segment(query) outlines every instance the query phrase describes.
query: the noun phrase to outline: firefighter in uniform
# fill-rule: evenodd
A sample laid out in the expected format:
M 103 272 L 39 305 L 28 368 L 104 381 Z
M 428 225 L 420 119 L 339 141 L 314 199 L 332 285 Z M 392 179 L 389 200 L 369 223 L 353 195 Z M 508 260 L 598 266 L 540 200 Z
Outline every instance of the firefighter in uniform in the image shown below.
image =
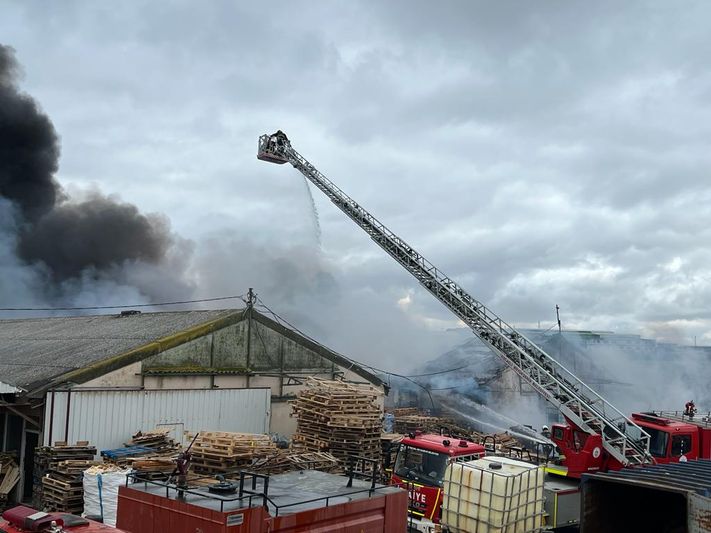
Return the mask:
M 689 416 L 687 417 L 692 418 L 696 412 L 696 408 L 693 400 L 689 400 L 685 405 L 684 415 Z

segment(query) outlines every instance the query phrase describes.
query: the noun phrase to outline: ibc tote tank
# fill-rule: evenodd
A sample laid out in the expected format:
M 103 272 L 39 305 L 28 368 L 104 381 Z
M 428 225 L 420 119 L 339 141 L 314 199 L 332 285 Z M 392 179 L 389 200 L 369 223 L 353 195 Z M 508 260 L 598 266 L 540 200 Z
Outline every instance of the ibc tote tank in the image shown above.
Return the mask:
M 503 457 L 490 457 L 467 462 L 451 463 L 445 471 L 444 486 L 444 497 L 442 511 L 442 522 L 454 533 L 522 533 L 539 531 L 542 527 L 544 474 L 542 467 Z

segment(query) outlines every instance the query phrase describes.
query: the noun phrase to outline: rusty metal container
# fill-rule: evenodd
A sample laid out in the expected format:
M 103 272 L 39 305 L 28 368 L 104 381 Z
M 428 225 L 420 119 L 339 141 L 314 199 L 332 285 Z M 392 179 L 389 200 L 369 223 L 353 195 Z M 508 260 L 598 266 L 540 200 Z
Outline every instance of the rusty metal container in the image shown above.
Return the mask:
M 245 489 L 249 484 L 240 483 L 240 489 L 233 494 L 212 494 L 206 486 L 195 486 L 181 492 L 175 486 L 154 482 L 134 482 L 120 488 L 117 526 L 133 533 L 196 533 L 294 533 L 309 532 L 378 533 L 405 533 L 407 520 L 407 492 L 399 488 L 379 485 L 373 487 L 370 482 L 352 480 L 350 485 L 347 477 L 315 471 L 303 471 L 270 476 L 257 476 L 252 478 L 250 491 Z

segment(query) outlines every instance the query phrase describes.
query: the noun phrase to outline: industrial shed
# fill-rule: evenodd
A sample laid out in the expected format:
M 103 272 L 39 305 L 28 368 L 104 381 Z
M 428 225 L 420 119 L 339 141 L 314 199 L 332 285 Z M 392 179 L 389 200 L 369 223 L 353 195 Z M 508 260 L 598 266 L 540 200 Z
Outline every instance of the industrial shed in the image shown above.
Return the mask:
M 301 387 L 305 376 L 340 377 L 351 382 L 371 384 L 384 390 L 384 383 L 375 375 L 344 357 L 266 316 L 249 305 L 244 309 L 155 312 L 127 312 L 111 315 L 0 320 L 0 451 L 18 450 L 24 479 L 32 479 L 33 447 L 54 441 L 83 439 L 81 427 L 119 411 L 125 418 L 129 405 L 159 412 L 137 413 L 135 430 L 142 429 L 141 420 L 159 420 L 185 430 L 211 429 L 216 430 L 249 431 L 263 426 L 273 433 L 289 437 L 297 427 L 287 402 Z M 185 427 L 185 421 L 176 420 L 176 402 L 182 402 L 201 391 L 238 391 L 246 389 L 253 392 L 228 401 L 246 406 L 250 401 L 252 415 L 263 417 L 263 421 L 239 417 L 243 425 L 233 427 L 227 418 L 222 417 L 218 427 Z M 149 391 L 165 391 L 163 400 L 127 400 L 124 393 L 147 396 Z M 20 489 L 26 496 L 31 494 L 31 483 L 20 483 Z M 214 426 L 211 413 L 205 412 L 205 422 Z M 206 405 L 217 405 L 218 400 L 206 400 Z M 266 407 L 261 399 L 265 393 L 267 398 Z

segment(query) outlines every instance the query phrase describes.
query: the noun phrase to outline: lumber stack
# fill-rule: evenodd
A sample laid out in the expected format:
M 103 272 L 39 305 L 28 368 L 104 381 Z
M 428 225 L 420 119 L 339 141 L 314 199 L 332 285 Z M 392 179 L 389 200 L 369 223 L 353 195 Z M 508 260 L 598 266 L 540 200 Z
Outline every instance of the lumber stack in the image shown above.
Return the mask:
M 190 451 L 192 456 L 191 467 L 196 473 L 207 474 L 218 474 L 248 468 L 255 460 L 272 455 L 276 452 L 277 448 L 268 435 L 244 433 L 218 432 L 200 432 L 194 442 Z M 192 436 L 188 437 L 192 440 Z
M 39 474 L 40 484 L 40 505 L 43 510 L 79 514 L 83 511 L 83 495 L 82 472 L 97 463 L 94 459 L 97 449 L 85 441 L 81 441 L 72 446 L 59 442 L 52 446 L 37 448 L 35 454 L 35 475 Z
M 308 378 L 305 389 L 299 392 L 296 400 L 292 402 L 292 416 L 298 417 L 297 430 L 293 437 L 294 444 L 306 451 L 315 452 L 329 452 L 346 465 L 350 457 L 359 456 L 379 461 L 381 450 L 380 439 L 381 431 L 382 411 L 376 400 L 382 393 L 372 386 L 351 384 L 340 381 L 333 381 L 315 378 Z
M 20 476 L 20 471 L 14 453 L 0 453 L 0 511 L 4 510 L 7 505 L 8 496 L 19 480 Z

